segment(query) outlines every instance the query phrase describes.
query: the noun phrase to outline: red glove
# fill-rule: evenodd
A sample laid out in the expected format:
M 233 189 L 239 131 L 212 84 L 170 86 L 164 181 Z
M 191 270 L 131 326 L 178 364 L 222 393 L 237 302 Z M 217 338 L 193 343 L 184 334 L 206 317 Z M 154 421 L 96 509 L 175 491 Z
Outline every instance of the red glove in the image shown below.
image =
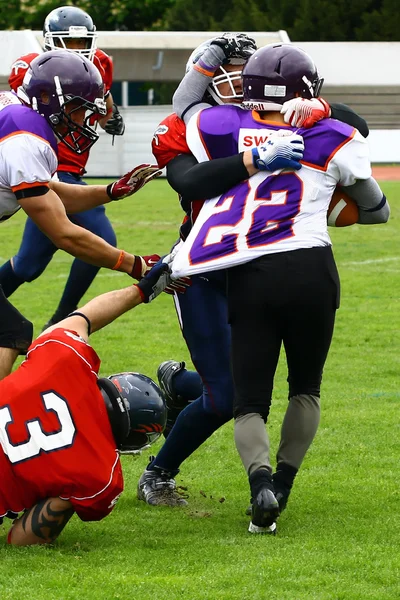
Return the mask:
M 331 117 L 331 110 L 329 104 L 321 98 L 306 99 L 304 98 L 295 98 L 284 103 L 280 113 L 284 115 L 284 121 L 292 126 L 299 127 L 309 128 L 322 119 Z
M 190 277 L 182 277 L 180 278 L 172 281 L 164 290 L 164 292 L 168 294 L 180 293 L 184 293 L 188 290 L 186 289 L 192 285 L 192 282 L 190 278 Z
M 119 180 L 115 181 L 107 186 L 107 193 L 110 199 L 114 201 L 128 197 L 135 193 L 147 183 L 161 174 L 158 166 L 147 164 L 143 164 L 136 167 L 121 178 Z
M 159 260 L 160 256 L 156 254 L 152 254 L 154 255 L 142 256 L 135 255 L 135 259 L 133 267 L 130 276 L 139 281 L 139 280 L 143 278 Z

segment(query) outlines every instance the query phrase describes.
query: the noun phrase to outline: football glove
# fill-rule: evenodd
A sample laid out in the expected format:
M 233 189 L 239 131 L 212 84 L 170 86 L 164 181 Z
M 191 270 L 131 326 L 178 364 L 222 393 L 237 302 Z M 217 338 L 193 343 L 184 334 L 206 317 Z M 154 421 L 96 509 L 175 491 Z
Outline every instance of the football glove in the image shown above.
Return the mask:
M 132 195 L 141 189 L 145 184 L 158 177 L 161 173 L 158 166 L 147 164 L 141 164 L 136 167 L 118 180 L 111 183 L 106 187 L 107 194 L 111 200 L 116 201 Z
M 160 294 L 171 281 L 170 272 L 170 268 L 168 262 L 163 262 L 168 259 L 168 256 L 160 259 L 140 281 L 136 284 L 135 284 L 138 289 L 143 302 L 148 303 L 155 299 Z
M 157 253 L 152 255 L 141 256 L 135 255 L 135 259 L 133 267 L 130 276 L 139 281 L 145 276 L 160 259 L 160 257 Z
M 125 129 L 125 124 L 122 116 L 120 113 L 117 105 L 113 103 L 112 112 L 112 116 L 109 118 L 104 126 L 104 130 L 109 134 L 113 136 L 123 136 Z
M 165 293 L 172 295 L 176 293 L 184 293 L 188 290 L 186 289 L 192 285 L 191 277 L 183 277 L 176 279 L 171 281 L 171 282 L 164 290 Z
M 294 98 L 283 104 L 281 112 L 284 116 L 284 121 L 292 126 L 299 127 L 309 128 L 322 119 L 331 117 L 331 109 L 328 103 L 321 98 L 306 99 L 304 98 Z
M 246 60 L 257 50 L 256 41 L 243 33 L 236 34 L 228 33 L 224 33 L 223 36 L 215 38 L 211 41 L 210 46 L 215 45 L 221 47 L 225 55 L 225 59 L 224 63 L 231 59 L 236 58 Z
M 283 136 L 279 131 L 270 135 L 267 141 L 262 145 L 252 149 L 254 167 L 263 171 L 267 170 L 271 172 L 282 169 L 290 169 L 299 170 L 302 166 L 299 161 L 303 158 L 304 148 L 304 144 L 302 136 L 292 133 Z

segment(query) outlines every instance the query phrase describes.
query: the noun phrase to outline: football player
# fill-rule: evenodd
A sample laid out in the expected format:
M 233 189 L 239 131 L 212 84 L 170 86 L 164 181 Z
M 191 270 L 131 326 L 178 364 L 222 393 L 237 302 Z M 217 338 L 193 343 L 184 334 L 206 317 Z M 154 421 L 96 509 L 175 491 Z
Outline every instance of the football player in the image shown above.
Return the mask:
M 230 347 L 231 339 L 226 300 L 226 272 L 221 270 L 191 277 L 192 284 L 184 295 L 176 294 L 174 299 L 182 333 L 198 373 L 186 370 L 184 362 L 169 360 L 159 365 L 158 378 L 168 405 L 168 419 L 165 433 L 169 437 L 155 459 L 150 462 L 139 483 L 138 497 L 149 504 L 181 505 L 187 503 L 177 492 L 174 477 L 179 471 L 180 465 L 217 429 L 233 417 L 233 385 L 230 368 Z M 169 184 L 179 193 L 185 217 L 180 230 L 180 238 L 185 241 L 206 198 L 221 194 L 250 176 L 253 163 L 251 150 L 241 154 L 199 163 L 190 151 L 186 139 L 186 127 L 184 121 L 175 113 L 166 118 L 156 130 L 153 141 L 153 153 L 160 167 L 166 166 Z M 174 100 L 182 118 L 206 106 L 232 103 L 239 106 L 243 99 L 241 73 L 244 63 L 256 50 L 255 41 L 244 34 L 227 34 L 205 42 L 193 51 L 186 68 L 187 74 L 176 92 Z M 307 105 L 309 125 L 321 118 L 329 109 L 336 118 L 347 120 L 367 136 L 369 131 L 366 122 L 345 105 L 333 105 L 329 108 L 325 102 L 313 106 Z M 296 110 L 292 100 L 291 113 Z
M 75 511 L 83 521 L 101 520 L 112 511 L 123 489 L 123 478 L 119 454 L 136 453 L 154 442 L 162 433 L 166 420 L 166 410 L 161 391 L 151 379 L 141 374 L 126 372 L 99 379 L 100 358 L 88 343 L 88 337 L 140 303 L 152 301 L 169 282 L 168 265 L 161 261 L 136 285 L 106 293 L 93 299 L 81 309 L 42 333 L 29 348 L 26 360 L 10 375 L 0 382 L 0 522 L 7 516 L 15 519 L 7 538 L 10 545 L 25 545 L 53 543 Z
M 122 117 L 113 99 L 110 91 L 113 74 L 113 67 L 111 58 L 96 46 L 97 35 L 96 28 L 90 15 L 79 8 L 72 6 L 62 6 L 51 11 L 45 20 L 43 30 L 45 52 L 66 49 L 91 60 L 100 72 L 104 85 L 106 108 L 106 114 L 94 116 L 95 121 L 111 135 L 123 135 L 125 127 Z M 43 273 L 57 249 L 53 243 L 37 226 L 29 216 L 26 222 L 21 244 L 17 254 L 0 268 L 0 283 L 6 296 L 9 297 L 22 283 L 33 281 Z M 56 323 L 74 309 L 88 289 L 99 270 L 97 266 L 85 262 L 77 258 L 73 262 L 59 305 L 47 324 Z M 89 156 L 89 148 L 78 153 L 66 145 L 61 145 L 59 149 L 58 180 L 63 182 L 84 185 L 83 177 Z M 116 246 L 116 237 L 103 205 L 68 217 L 75 223 L 94 233 L 112 245 Z M 10 88 L 15 92 L 22 83 L 29 65 L 38 54 L 30 54 L 21 57 L 13 63 L 9 80 Z
M 66 212 L 75 213 L 132 195 L 160 171 L 154 166 L 141 165 L 108 186 L 82 186 L 53 181 L 52 176 L 57 170 L 57 141 L 76 151 L 86 151 L 99 137 L 89 123 L 91 116 L 105 114 L 102 79 L 98 70 L 86 57 L 63 50 L 56 50 L 36 57 L 30 65 L 22 85 L 17 92 L 0 92 L 0 222 L 10 217 L 22 208 L 55 246 L 91 264 L 125 272 L 139 280 L 148 268 L 145 260 L 116 248 L 86 229 L 76 225 L 66 216 Z M 0 378 L 8 374 L 18 352 L 24 353 L 31 342 L 32 325 L 16 311 L 0 292 Z
M 184 276 L 227 268 L 227 300 L 232 339 L 232 368 L 235 385 L 234 413 L 236 445 L 249 479 L 252 502 L 252 518 L 248 530 L 253 533 L 270 533 L 275 531 L 277 518 L 285 507 L 296 475 L 317 431 L 320 415 L 320 388 L 323 369 L 332 338 L 336 310 L 339 305 L 339 279 L 331 248 L 326 216 L 332 194 L 338 183 L 357 201 L 360 224 L 386 223 L 389 216 L 388 203 L 377 182 L 372 178 L 367 141 L 352 127 L 333 119 L 323 119 L 310 129 L 286 124 L 282 105 L 299 97 L 313 105 L 318 100 L 323 81 L 319 76 L 313 60 L 302 50 L 290 44 L 274 44 L 260 49 L 250 57 L 243 70 L 244 110 L 234 106 L 210 107 L 193 116 L 188 125 L 188 142 L 197 159 L 201 161 L 230 156 L 252 145 L 254 176 L 205 204 L 186 241 L 178 251 L 173 263 L 172 276 Z M 282 425 L 276 471 L 272 469 L 268 436 L 265 427 L 269 413 L 275 372 L 282 343 L 286 352 L 289 385 L 288 406 Z M 297 147 L 300 163 L 289 168 L 280 159 Z M 300 147 L 299 137 L 304 140 L 304 148 Z

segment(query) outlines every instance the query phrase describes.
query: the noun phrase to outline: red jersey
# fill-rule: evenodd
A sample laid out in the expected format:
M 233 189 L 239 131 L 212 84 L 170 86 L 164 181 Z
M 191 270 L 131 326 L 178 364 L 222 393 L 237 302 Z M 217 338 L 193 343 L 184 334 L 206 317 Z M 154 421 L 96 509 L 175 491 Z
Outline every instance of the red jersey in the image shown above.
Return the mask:
M 183 120 L 174 113 L 165 118 L 160 124 L 153 135 L 152 144 L 152 151 L 159 167 L 163 168 L 173 159 L 181 154 L 192 154 L 186 142 L 186 126 Z M 180 233 L 182 240 L 186 238 L 194 222 L 197 217 L 204 202 L 203 200 L 191 202 L 191 209 L 184 219 L 181 226 Z
M 9 511 L 20 512 L 49 497 L 58 497 L 70 501 L 81 520 L 99 520 L 109 514 L 123 489 L 123 479 L 121 466 L 103 397 L 97 385 L 97 377 L 100 361 L 94 350 L 74 332 L 60 328 L 37 339 L 30 347 L 26 359 L 17 370 L 0 382 L 0 517 Z
M 62 171 L 76 173 L 80 175 L 84 174 L 86 165 L 89 157 L 89 151 L 79 155 L 74 152 L 64 144 L 60 143 L 58 147 L 58 154 L 59 158 L 58 171 Z M 104 83 L 105 97 L 109 94 L 112 83 L 113 75 L 113 66 L 111 58 L 100 49 L 96 49 L 93 62 L 98 69 L 102 77 Z M 11 68 L 11 73 L 8 81 L 11 89 L 14 91 L 21 85 L 25 74 L 30 64 L 38 55 L 37 53 L 31 53 L 21 57 L 14 62 Z

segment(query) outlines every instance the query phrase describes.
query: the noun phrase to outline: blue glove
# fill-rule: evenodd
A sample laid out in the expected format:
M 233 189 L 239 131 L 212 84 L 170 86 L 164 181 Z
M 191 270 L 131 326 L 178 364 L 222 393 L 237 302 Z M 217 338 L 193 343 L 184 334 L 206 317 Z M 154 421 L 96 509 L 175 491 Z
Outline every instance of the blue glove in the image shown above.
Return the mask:
M 143 302 L 148 303 L 155 299 L 171 282 L 169 262 L 170 254 L 161 258 L 136 285 L 138 289 Z
M 302 166 L 299 161 L 302 160 L 304 151 L 304 143 L 301 135 L 292 133 L 291 135 L 283 135 L 271 134 L 265 144 L 252 149 L 254 167 L 262 171 L 267 170 L 272 172 L 277 170 L 288 169 L 299 170 Z

